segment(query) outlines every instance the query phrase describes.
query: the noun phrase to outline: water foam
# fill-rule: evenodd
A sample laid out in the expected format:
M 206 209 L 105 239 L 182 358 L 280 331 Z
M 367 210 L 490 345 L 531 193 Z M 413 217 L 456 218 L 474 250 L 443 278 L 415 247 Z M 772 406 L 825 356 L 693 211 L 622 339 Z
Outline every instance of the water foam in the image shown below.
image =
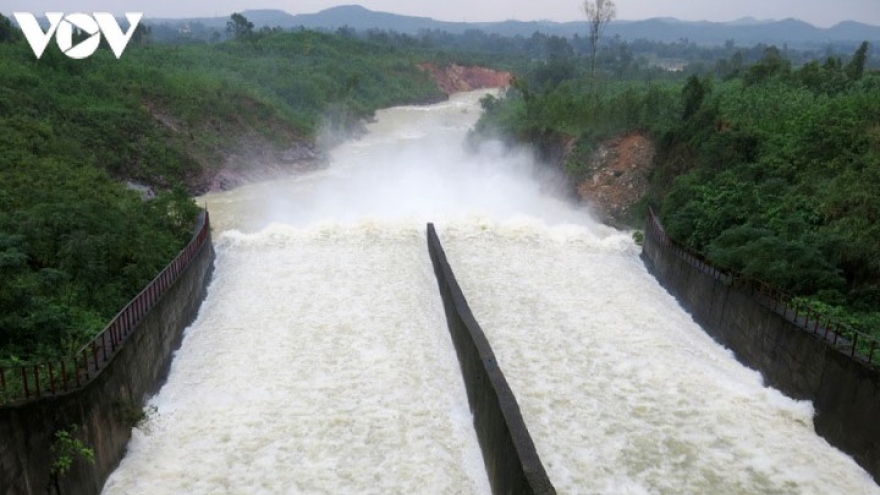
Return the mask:
M 200 316 L 189 330 L 172 366 L 168 382 L 150 404 L 152 411 L 148 421 L 134 432 L 127 456 L 105 486 L 104 494 L 241 493 L 489 493 L 488 484 L 471 424 L 471 417 L 427 254 L 423 229 L 364 222 L 342 226 L 326 224 L 302 230 L 278 224 L 257 233 L 226 232 L 219 237 L 216 273 Z
M 716 344 L 648 274 L 630 240 L 622 236 L 596 234 L 585 228 L 510 222 L 490 227 L 461 221 L 438 229 L 449 259 L 473 311 L 492 344 L 519 403 L 548 473 L 560 494 L 781 494 L 880 493 L 870 477 L 849 457 L 836 450 L 813 432 L 813 404 L 792 400 L 763 385 L 760 374 L 739 364 L 728 350 Z

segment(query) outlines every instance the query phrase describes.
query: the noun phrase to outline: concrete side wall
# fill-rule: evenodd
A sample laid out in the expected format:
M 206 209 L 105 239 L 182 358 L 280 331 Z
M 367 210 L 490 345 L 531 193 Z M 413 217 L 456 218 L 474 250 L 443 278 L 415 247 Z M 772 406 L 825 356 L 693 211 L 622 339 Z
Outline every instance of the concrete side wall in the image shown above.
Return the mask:
M 850 455 L 880 483 L 880 373 L 834 349 L 820 338 L 798 327 L 773 310 L 761 304 L 754 298 L 695 268 L 646 229 L 643 258 L 648 268 L 658 280 L 692 315 L 715 340 L 732 350 L 740 362 L 761 372 L 767 384 L 796 399 L 813 401 L 816 412 L 814 423 L 816 431 L 833 445 Z
M 474 424 L 492 489 L 494 494 L 556 494 L 555 490 L 546 474 L 524 422 L 515 398 L 496 362 L 494 354 L 483 332 L 475 319 L 453 274 L 433 226 L 428 224 L 428 244 L 446 314 L 449 329 L 456 349 L 474 418 Z
M 143 407 L 146 398 L 157 390 L 166 377 L 174 350 L 178 348 L 185 328 L 192 322 L 205 295 L 213 265 L 214 253 L 209 237 L 195 258 L 133 332 L 115 357 L 99 375 L 82 389 L 62 396 L 42 399 L 20 405 L 0 408 L 0 495 L 74 494 L 79 495 L 99 493 L 105 481 L 124 455 L 135 417 Z M 94 465 L 77 458 L 68 474 L 55 481 L 51 471 L 53 459 L 51 449 L 54 432 L 79 424 L 74 436 L 93 449 L 95 456 Z

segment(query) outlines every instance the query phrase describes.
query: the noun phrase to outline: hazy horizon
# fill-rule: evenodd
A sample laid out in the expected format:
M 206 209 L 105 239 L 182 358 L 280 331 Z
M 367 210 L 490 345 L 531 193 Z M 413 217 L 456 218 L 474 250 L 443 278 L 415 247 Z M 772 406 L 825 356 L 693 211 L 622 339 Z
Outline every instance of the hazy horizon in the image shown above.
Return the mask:
M 7 14 L 17 11 L 40 13 L 49 11 L 72 12 L 106 11 L 111 12 L 143 12 L 147 18 L 223 17 L 246 10 L 276 9 L 292 14 L 316 13 L 335 6 L 359 4 L 370 10 L 412 16 L 429 17 L 437 20 L 457 22 L 479 22 L 512 20 L 529 21 L 545 20 L 563 22 L 585 20 L 580 0 L 560 0 L 541 4 L 524 0 L 486 0 L 476 3 L 465 0 L 448 0 L 444 3 L 391 0 L 308 0 L 297 2 L 286 0 L 217 0 L 210 2 L 159 0 L 150 1 L 140 0 L 7 0 L 3 11 Z M 749 17 L 760 20 L 798 19 L 818 27 L 830 27 L 844 21 L 854 21 L 880 26 L 880 3 L 876 0 L 840 0 L 834 3 L 820 0 L 741 0 L 737 3 L 723 0 L 706 0 L 695 5 L 689 0 L 667 0 L 659 4 L 651 0 L 617 0 L 617 21 L 635 21 L 659 17 L 671 17 L 686 21 L 730 22 Z

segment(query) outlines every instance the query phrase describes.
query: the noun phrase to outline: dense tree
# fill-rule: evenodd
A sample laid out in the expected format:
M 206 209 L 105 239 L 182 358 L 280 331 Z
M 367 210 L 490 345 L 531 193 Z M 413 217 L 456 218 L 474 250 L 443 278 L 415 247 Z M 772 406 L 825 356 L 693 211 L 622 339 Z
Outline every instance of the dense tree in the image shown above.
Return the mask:
M 227 33 L 233 38 L 240 41 L 253 39 L 254 35 L 254 25 L 252 22 L 248 21 L 246 17 L 240 13 L 233 13 L 229 21 L 227 21 L 226 28 Z
M 0 15 L 0 43 L 6 43 L 18 41 L 22 36 L 21 32 L 13 25 L 10 19 L 1 14 Z
M 688 79 L 682 91 L 682 95 L 684 103 L 683 119 L 688 120 L 699 110 L 706 95 L 706 88 L 696 75 L 692 75 Z
M 131 42 L 138 45 L 144 45 L 149 44 L 152 34 L 152 27 L 141 23 L 136 27 L 134 32 L 132 35 Z
M 746 84 L 758 84 L 776 76 L 785 76 L 791 71 L 791 62 L 784 58 L 777 47 L 772 46 L 765 49 L 762 59 L 757 63 L 748 68 L 743 79 Z
M 848 64 L 845 69 L 846 73 L 850 80 L 855 81 L 861 79 L 864 73 L 867 58 L 867 54 L 869 47 L 869 43 L 865 40 L 859 47 Z

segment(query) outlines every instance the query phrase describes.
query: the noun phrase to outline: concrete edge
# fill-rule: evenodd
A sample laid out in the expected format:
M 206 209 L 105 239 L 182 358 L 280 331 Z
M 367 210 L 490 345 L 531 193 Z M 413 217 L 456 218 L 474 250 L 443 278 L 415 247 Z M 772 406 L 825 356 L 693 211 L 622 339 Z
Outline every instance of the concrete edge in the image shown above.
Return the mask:
M 443 302 L 448 325 L 459 360 L 471 410 L 474 416 L 474 424 L 494 494 L 556 494 L 555 490 L 546 473 L 524 421 L 515 397 L 498 365 L 493 351 L 484 333 L 472 313 L 451 269 L 433 224 L 427 224 L 427 238 L 429 251 Z

